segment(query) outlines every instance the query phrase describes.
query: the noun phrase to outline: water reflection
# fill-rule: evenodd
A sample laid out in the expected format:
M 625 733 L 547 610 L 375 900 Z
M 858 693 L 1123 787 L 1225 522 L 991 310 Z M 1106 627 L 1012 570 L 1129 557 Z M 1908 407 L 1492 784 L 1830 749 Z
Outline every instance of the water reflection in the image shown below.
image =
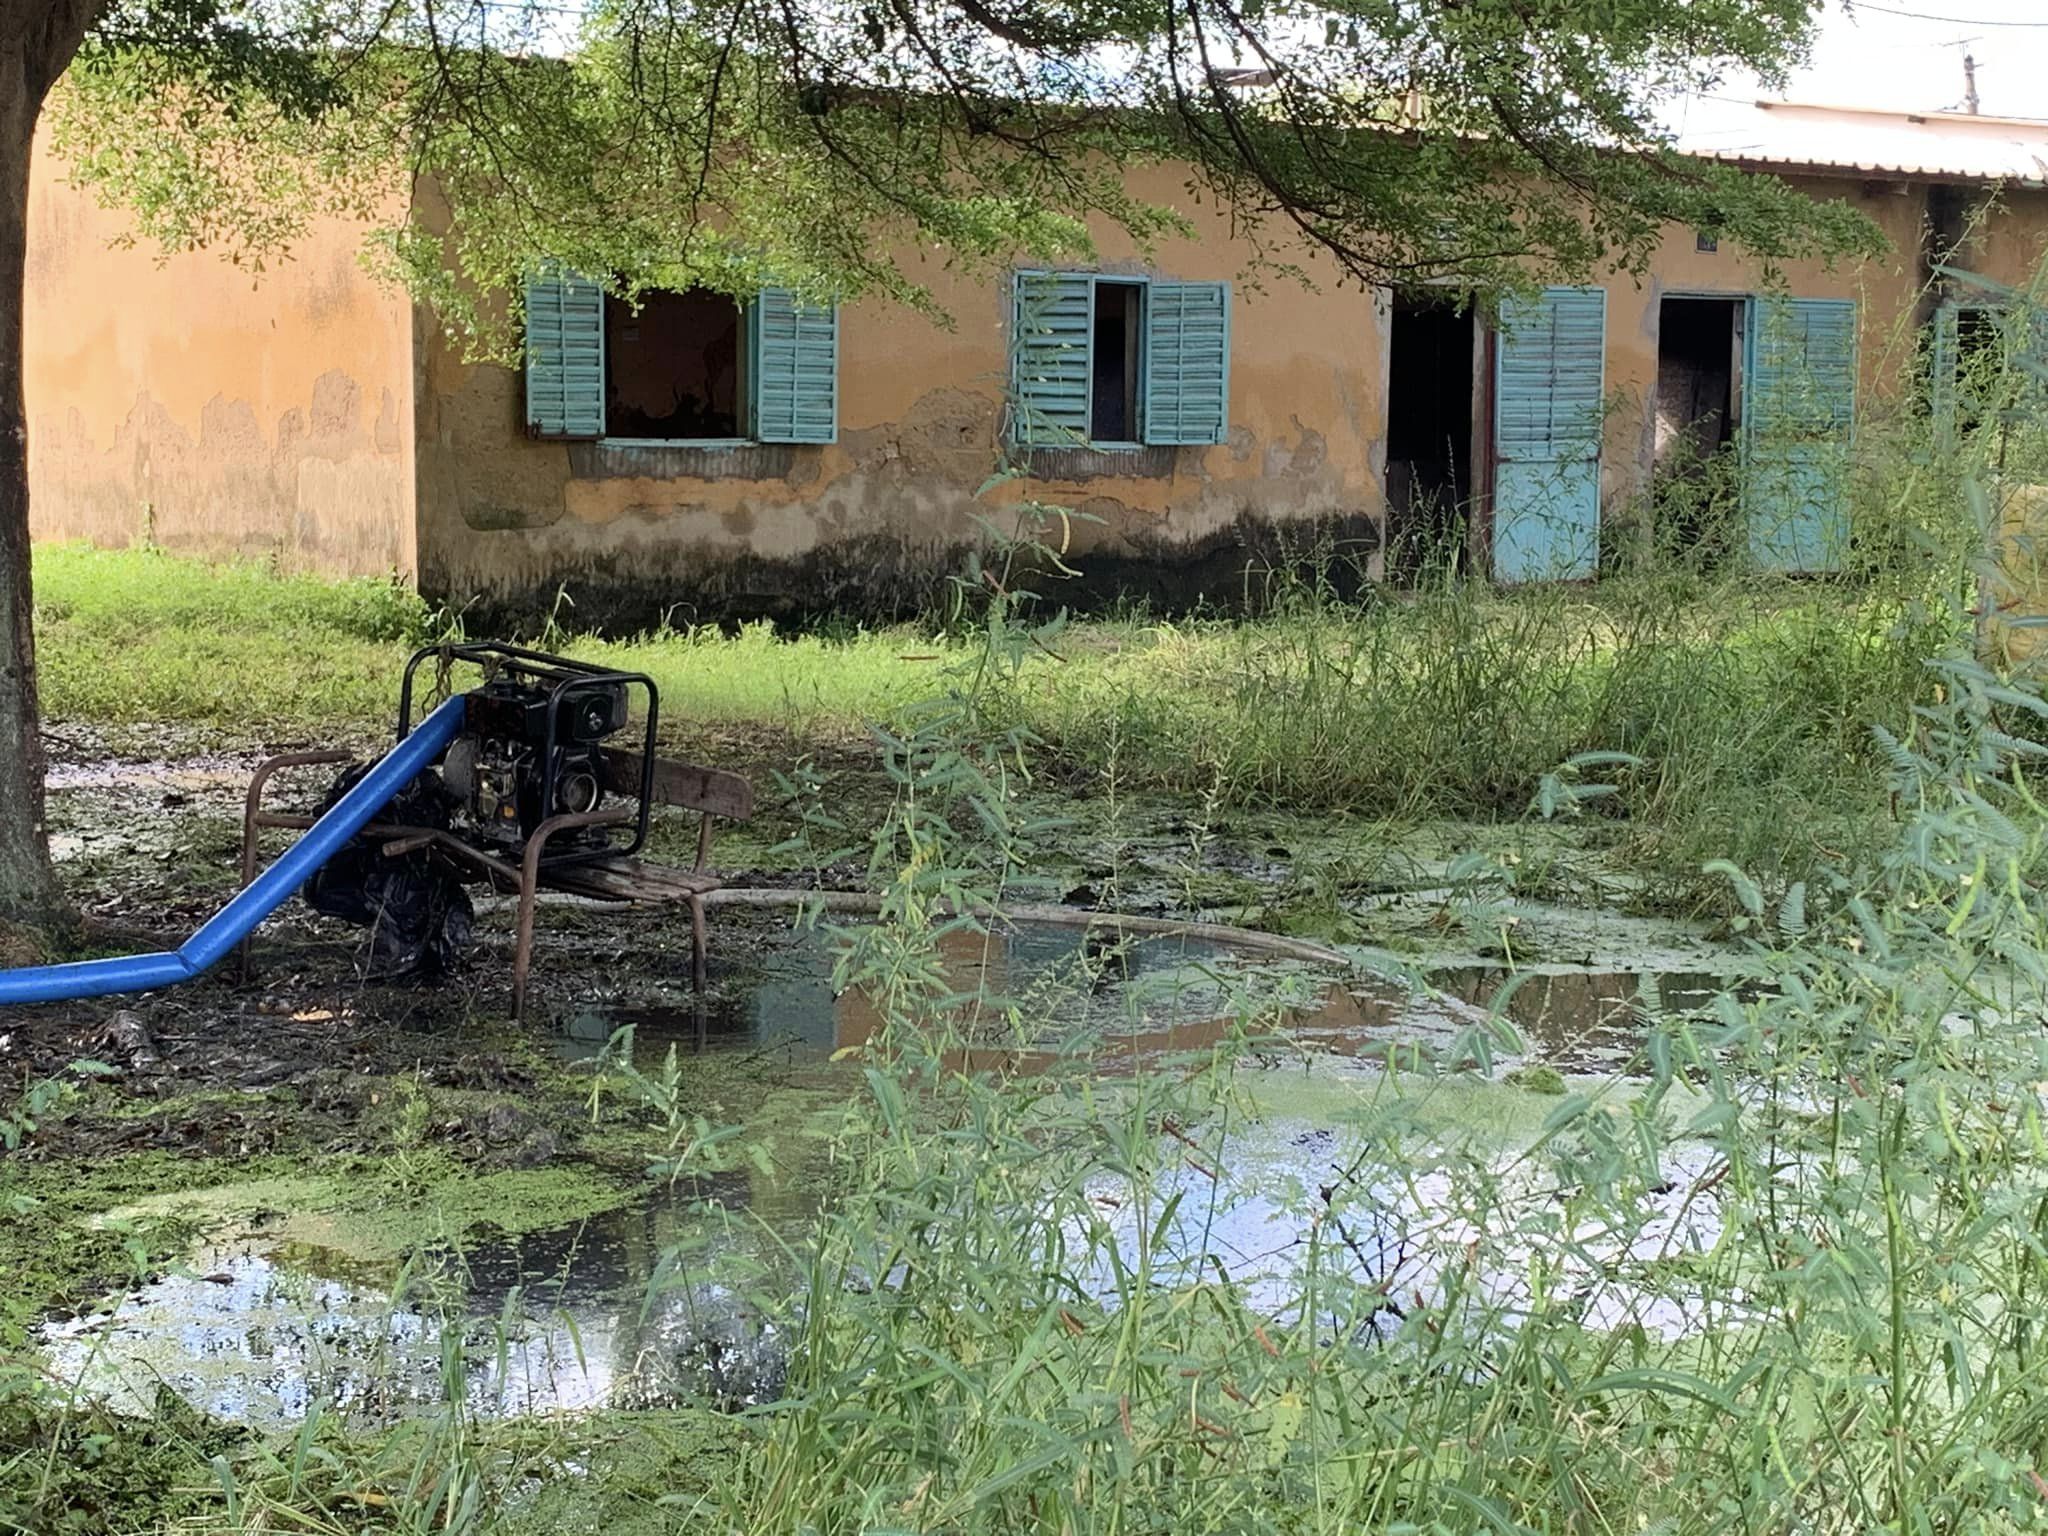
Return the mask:
M 122 1407 L 145 1412 L 161 1384 L 210 1414 L 266 1426 L 292 1425 L 323 1401 L 352 1416 L 379 1420 L 455 1398 L 482 1415 L 514 1415 L 690 1399 L 742 1405 L 780 1391 L 782 1344 L 757 1297 L 787 1297 L 790 1275 L 775 1234 L 800 1242 L 817 1213 L 804 1183 L 751 1167 L 679 1188 L 651 1188 L 644 1199 L 567 1227 L 417 1255 L 406 1265 L 366 1269 L 331 1252 L 250 1236 L 200 1249 L 187 1269 L 142 1287 L 108 1311 L 44 1331 L 53 1372 Z M 1205 944 L 1149 937 L 1108 951 L 1079 930 L 1041 925 L 994 936 L 950 935 L 943 954 L 962 1032 L 977 1042 L 955 1065 L 1031 1071 L 1085 1041 L 1089 1070 L 1111 1075 L 1225 1043 L 1248 1016 L 1294 1060 L 1366 1057 L 1417 1045 L 1439 1050 L 1483 1024 L 1509 973 L 1484 967 L 1438 973 L 1429 992 L 1383 977 L 1328 978 L 1296 965 L 1260 965 Z M 783 1049 L 825 1059 L 871 1039 L 881 1021 L 859 989 L 835 995 L 825 940 L 797 930 L 759 948 L 706 999 L 681 1005 L 594 1003 L 557 1020 L 565 1052 L 589 1056 L 626 1023 L 650 1049 Z M 1300 1109 L 1285 1094 L 1269 1105 L 1256 1148 L 1223 1178 L 1189 1176 L 1178 1224 L 1164 1238 L 1191 1276 L 1219 1264 L 1256 1297 L 1281 1295 L 1299 1258 L 1311 1199 L 1350 1129 L 1327 1095 Z M 1651 1012 L 1704 1008 L 1720 986 L 1713 977 L 1557 970 L 1522 980 L 1503 1007 L 1535 1055 L 1565 1068 L 1607 1070 L 1630 1053 Z M 1416 1232 L 1442 1221 L 1428 1182 L 1404 1181 L 1364 1192 L 1373 1225 L 1352 1250 L 1354 1280 L 1427 1288 L 1433 1278 Z M 1712 1239 L 1707 1205 L 1685 1215 L 1702 1229 L 1663 1234 L 1682 1246 Z M 1060 1020 L 1061 1041 L 1033 1032 L 1041 1019 Z M 1499 1266 L 1503 1288 L 1516 1282 L 1512 1261 Z
M 619 1209 L 560 1228 L 477 1244 L 466 1252 L 429 1252 L 380 1272 L 327 1250 L 248 1239 L 201 1248 L 186 1267 L 140 1287 L 111 1310 L 45 1328 L 51 1372 L 122 1411 L 146 1412 L 160 1386 L 220 1419 L 276 1428 L 300 1422 L 317 1403 L 353 1419 L 378 1422 L 450 1400 L 490 1418 L 692 1399 L 742 1407 L 779 1391 L 783 1350 L 757 1296 L 770 1280 L 772 1246 L 763 1241 L 764 1220 L 799 1225 L 814 1208 L 753 1171 L 700 1182 L 688 1192 L 662 1189 Z
M 1463 1033 L 1485 1028 L 1496 1005 L 1533 1055 L 1565 1070 L 1608 1070 L 1631 1055 L 1650 1017 L 1703 1010 L 1729 982 L 1713 975 L 1553 967 L 1526 974 L 1488 965 L 1430 969 L 1421 987 L 1410 979 L 1361 971 L 1341 980 L 1294 963 L 1262 962 L 1213 944 L 1176 937 L 1142 936 L 1116 941 L 1075 928 L 1026 923 L 996 934 L 949 934 L 939 944 L 948 980 L 960 997 L 952 1023 L 977 1050 L 955 1057 L 955 1065 L 1029 1069 L 1084 1044 L 1102 1071 L 1125 1071 L 1162 1055 L 1210 1050 L 1238 1034 L 1243 1024 L 1312 1051 L 1379 1057 L 1391 1047 L 1449 1048 Z M 817 932 L 789 930 L 771 936 L 707 996 L 674 1003 L 593 1003 L 568 1010 L 557 1021 L 565 1051 L 590 1056 L 626 1024 L 647 1047 L 784 1049 L 820 1058 L 867 1043 L 881 1024 L 872 1000 L 858 988 L 835 992 L 829 943 Z M 1519 1054 L 1494 1052 L 1512 1065 Z

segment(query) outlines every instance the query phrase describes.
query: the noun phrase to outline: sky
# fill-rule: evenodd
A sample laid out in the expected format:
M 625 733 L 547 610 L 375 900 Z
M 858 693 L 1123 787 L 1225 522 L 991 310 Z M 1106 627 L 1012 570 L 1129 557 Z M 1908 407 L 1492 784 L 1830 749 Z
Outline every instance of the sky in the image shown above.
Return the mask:
M 1964 110 L 1964 53 L 1974 56 L 1981 112 L 1989 115 L 2048 118 L 2048 0 L 1829 0 L 1810 65 L 1793 77 L 1782 95 L 1793 101 L 1920 111 Z M 1752 81 L 1732 81 L 1718 94 L 1751 101 L 1765 93 Z M 1697 109 L 1711 113 L 1713 102 L 1705 102 Z

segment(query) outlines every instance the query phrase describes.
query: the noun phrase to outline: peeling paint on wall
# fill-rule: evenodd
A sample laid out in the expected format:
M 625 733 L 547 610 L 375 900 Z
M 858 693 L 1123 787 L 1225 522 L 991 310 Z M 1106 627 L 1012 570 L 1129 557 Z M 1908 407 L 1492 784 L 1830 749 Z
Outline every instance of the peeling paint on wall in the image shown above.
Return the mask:
M 424 323 L 418 411 L 423 586 L 445 600 L 518 610 L 540 604 L 566 583 L 584 620 L 601 610 L 641 623 L 679 605 L 694 617 L 773 612 L 892 612 L 927 601 L 981 534 L 980 518 L 1003 524 L 1023 501 L 1049 503 L 1076 514 L 1058 536 L 1092 579 L 1062 596 L 1105 595 L 1113 586 L 1225 600 L 1243 588 L 1243 565 L 1287 530 L 1339 524 L 1376 545 L 1381 493 L 1370 454 L 1383 416 L 1369 303 L 1337 291 L 1335 271 L 1319 271 L 1324 291 L 1287 287 L 1237 294 L 1230 440 L 1220 447 L 1037 451 L 1023 465 L 1027 478 L 1004 478 L 1000 441 L 1009 305 L 999 283 L 941 276 L 936 296 L 956 322 L 950 330 L 892 304 L 857 303 L 842 311 L 840 441 L 817 447 L 660 448 L 532 442 L 520 433 L 522 379 L 511 369 L 465 363 Z M 1236 278 L 1244 256 L 1220 216 L 1197 209 L 1198 239 L 1169 243 L 1144 261 L 1113 229 L 1096 230 L 1107 270 L 1195 279 Z M 1138 193 L 1174 203 L 1181 189 L 1170 172 L 1144 174 Z
M 32 202 L 28 380 L 35 527 L 38 535 L 265 556 L 336 572 L 400 571 L 483 622 L 535 623 L 566 585 L 582 621 L 905 612 L 931 600 L 991 519 L 1000 525 L 1034 502 L 1072 514 L 1053 534 L 1086 579 L 1060 587 L 1063 599 L 1137 595 L 1171 605 L 1242 600 L 1248 570 L 1314 548 L 1337 551 L 1360 571 L 1377 570 L 1382 531 L 1391 309 L 1310 257 L 1313 286 L 1236 291 L 1228 441 L 1213 447 L 1036 451 L 1007 476 L 1000 433 L 1010 306 L 1001 283 L 942 273 L 933 285 L 951 328 L 886 303 L 849 304 L 841 317 L 840 440 L 827 446 L 563 444 L 526 438 L 520 372 L 460 358 L 428 312 L 369 283 L 357 260 L 360 231 L 331 225 L 261 283 L 207 255 L 172 259 L 107 248 L 124 223 L 64 186 L 39 158 Z M 1602 516 L 1618 528 L 1647 482 L 1653 450 L 1659 298 L 1668 292 L 1742 294 L 1766 287 L 1763 272 L 1736 252 L 1699 252 L 1690 231 L 1672 231 L 1647 282 L 1609 281 Z M 1794 262 L 1779 269 L 1790 293 L 1862 301 L 1866 391 L 1890 388 L 1916 294 L 1914 260 L 1897 255 L 1836 271 Z M 1201 280 L 1236 278 L 1248 254 L 1213 208 L 1188 209 L 1197 235 L 1143 256 L 1110 227 L 1094 230 L 1107 271 Z M 1981 266 L 2010 280 L 2030 270 L 2048 235 L 2048 194 L 2011 193 L 1980 236 Z M 1802 186 L 1864 208 L 1904 253 L 1916 251 L 1926 200 L 1849 179 L 1803 178 Z M 1135 195 L 1176 204 L 1182 179 L 1163 169 L 1136 174 Z
M 117 547 L 146 539 L 167 548 L 349 574 L 415 573 L 410 303 L 372 283 L 358 263 L 361 229 L 326 225 L 289 262 L 257 278 L 206 252 L 157 260 L 149 250 L 112 248 L 127 221 L 62 183 L 63 168 L 40 145 L 32 168 L 25 382 L 29 411 L 32 527 L 38 539 L 80 539 Z

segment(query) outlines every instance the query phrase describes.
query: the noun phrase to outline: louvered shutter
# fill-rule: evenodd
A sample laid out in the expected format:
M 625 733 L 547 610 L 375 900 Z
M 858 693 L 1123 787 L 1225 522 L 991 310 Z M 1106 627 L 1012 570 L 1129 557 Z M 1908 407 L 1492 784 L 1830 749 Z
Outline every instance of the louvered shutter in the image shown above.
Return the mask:
M 788 290 L 767 287 L 758 294 L 751 314 L 754 408 L 752 437 L 770 443 L 828 443 L 836 441 L 838 424 L 838 311 L 835 305 L 817 306 L 804 303 Z
M 1152 282 L 1147 289 L 1144 347 L 1143 442 L 1160 445 L 1218 444 L 1227 440 L 1230 345 L 1230 284 L 1217 282 Z
M 1744 502 L 1751 558 L 1763 568 L 1787 571 L 1823 571 L 1839 568 L 1846 554 L 1848 535 L 1846 500 L 1847 456 L 1855 406 L 1858 307 L 1853 300 L 1752 300 L 1746 345 L 1744 432 Z
M 1957 433 L 1959 416 L 1960 312 L 1957 305 L 1945 302 L 1935 312 L 1929 348 L 1928 398 L 1936 443 L 1945 449 L 1953 445 Z
M 1557 286 L 1529 299 L 1510 297 L 1502 302 L 1496 362 L 1494 413 L 1495 477 L 1492 560 L 1495 577 L 1504 581 L 1583 578 L 1597 569 L 1599 521 L 1599 459 L 1604 418 L 1605 290 Z
M 1088 442 L 1092 303 L 1092 279 L 1087 273 L 1018 273 L 1014 289 L 1011 340 L 1010 439 L 1023 446 L 1072 446 Z
M 525 368 L 527 429 L 530 436 L 557 439 L 596 439 L 605 433 L 604 326 L 604 295 L 600 284 L 552 263 L 530 278 L 525 289 Z

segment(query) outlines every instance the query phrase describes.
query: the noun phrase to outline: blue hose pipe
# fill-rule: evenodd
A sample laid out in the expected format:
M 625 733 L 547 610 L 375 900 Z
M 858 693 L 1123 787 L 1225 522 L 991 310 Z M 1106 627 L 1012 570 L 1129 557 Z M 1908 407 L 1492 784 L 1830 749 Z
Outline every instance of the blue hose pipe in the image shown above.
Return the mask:
M 275 912 L 421 772 L 435 762 L 464 727 L 467 698 L 459 696 L 443 702 L 332 806 L 303 836 L 175 951 L 0 970 L 0 1005 L 52 1002 L 150 990 L 194 979 L 216 965 L 265 919 Z

